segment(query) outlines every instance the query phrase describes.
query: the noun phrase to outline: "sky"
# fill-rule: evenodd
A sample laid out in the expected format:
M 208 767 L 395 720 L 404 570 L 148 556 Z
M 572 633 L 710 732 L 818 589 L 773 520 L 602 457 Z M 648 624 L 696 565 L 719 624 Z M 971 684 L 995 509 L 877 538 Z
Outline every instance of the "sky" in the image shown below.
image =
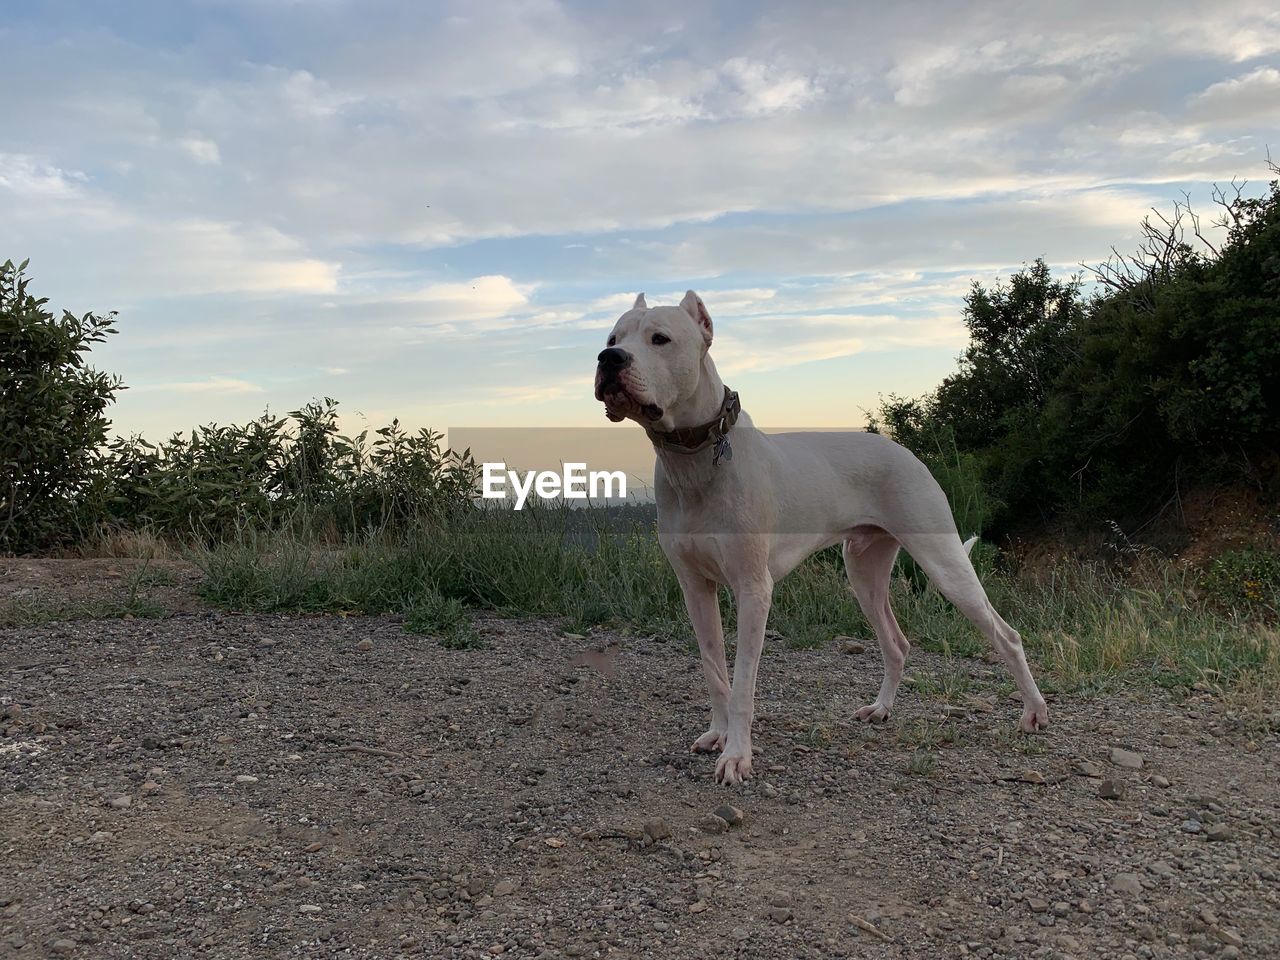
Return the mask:
M 115 431 L 157 438 L 202 422 L 235 423 L 327 396 L 340 400 L 348 428 L 400 419 L 407 426 L 605 426 L 591 387 L 595 359 L 614 320 L 642 290 L 651 304 L 677 301 L 688 287 L 702 294 L 715 323 L 714 358 L 759 425 L 858 427 L 882 394 L 921 395 L 952 370 L 964 344 L 963 297 L 974 279 L 987 285 L 1041 256 L 1064 276 L 1134 245 L 1142 215 L 1189 194 L 1207 208 L 1211 182 L 1265 179 L 1267 147 L 1280 148 L 1280 8 L 1272 2 L 875 3 L 385 2 L 381 0 L 223 0 L 102 3 L 45 1 L 6 8 L 0 34 L 0 260 L 31 258 L 32 289 L 59 310 L 117 312 L 120 333 L 92 356 L 127 384 L 114 409 Z

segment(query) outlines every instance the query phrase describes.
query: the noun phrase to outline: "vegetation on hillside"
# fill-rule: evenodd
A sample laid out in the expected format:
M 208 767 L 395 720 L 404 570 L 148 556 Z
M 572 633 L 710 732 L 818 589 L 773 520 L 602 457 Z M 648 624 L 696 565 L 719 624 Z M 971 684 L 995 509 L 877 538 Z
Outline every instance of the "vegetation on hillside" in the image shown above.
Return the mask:
M 956 372 L 927 397 L 885 401 L 873 422 L 925 458 L 949 495 L 962 528 L 984 533 L 974 559 L 995 602 L 1060 684 L 1091 685 L 1130 675 L 1273 692 L 1280 689 L 1280 554 L 1265 546 L 1224 554 L 1193 570 L 1139 552 L 1126 569 L 1062 563 L 1019 573 L 996 564 L 995 536 L 1054 522 L 1138 524 L 1163 510 L 1190 486 L 1242 481 L 1275 492 L 1280 434 L 1280 183 L 1259 198 L 1221 196 L 1226 237 L 1219 247 L 1203 241 L 1197 217 L 1181 204 L 1171 218 L 1146 221 L 1143 250 L 1096 268 L 1092 293 L 1080 277 L 1056 278 L 1040 260 L 989 290 L 975 283 L 964 308 L 971 341 Z M 340 435 L 333 400 L 314 401 L 282 418 L 267 414 L 243 426 L 205 425 L 154 444 L 136 436 L 107 441 L 107 411 L 121 382 L 86 365 L 87 350 L 114 330 L 111 316 L 56 317 L 28 291 L 24 265 L 4 264 L 0 284 L 0 555 L 103 542 L 119 531 L 143 532 L 183 546 L 205 571 L 203 594 L 212 602 L 241 609 L 392 613 L 455 648 L 477 643 L 468 608 L 564 617 L 572 629 L 609 624 L 666 635 L 689 635 L 678 587 L 655 542 L 651 518 L 545 507 L 516 513 L 473 509 L 476 469 L 469 455 L 443 449 L 439 434 L 389 426 L 353 437 Z M 780 584 L 770 624 L 796 646 L 827 642 L 836 633 L 870 634 L 847 590 L 837 551 L 825 551 Z M 900 621 L 915 643 L 963 655 L 981 650 L 980 638 L 905 561 L 893 588 Z
M 883 403 L 873 423 L 932 463 L 957 461 L 976 471 L 991 499 L 991 533 L 1041 528 L 1048 521 L 1093 525 L 1108 520 L 1132 529 L 1175 507 L 1189 489 L 1239 482 L 1277 493 L 1280 476 L 1280 181 L 1272 181 L 1264 197 L 1218 194 L 1225 239 L 1215 247 L 1190 206 L 1178 204 L 1172 216 L 1144 220 L 1144 243 L 1135 256 L 1116 256 L 1093 271 L 1094 292 L 1087 294 L 1081 278 L 1055 279 L 1041 259 L 990 290 L 976 283 L 966 298 L 964 316 L 971 338 L 957 372 L 922 399 L 891 398 Z

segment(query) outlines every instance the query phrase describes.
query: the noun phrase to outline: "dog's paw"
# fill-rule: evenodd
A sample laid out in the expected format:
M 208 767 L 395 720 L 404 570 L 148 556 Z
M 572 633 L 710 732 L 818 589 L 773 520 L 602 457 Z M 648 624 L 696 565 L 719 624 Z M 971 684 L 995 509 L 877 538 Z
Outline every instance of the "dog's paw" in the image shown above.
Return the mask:
M 889 707 L 876 702 L 858 709 L 855 714 L 856 718 L 863 723 L 878 723 L 886 721 L 889 717 L 891 711 Z
M 1025 733 L 1034 733 L 1048 727 L 1049 721 L 1047 705 L 1042 701 L 1037 705 L 1025 706 L 1019 725 L 1020 730 Z
M 751 776 L 751 751 L 749 747 L 744 750 L 726 747 L 717 762 L 715 775 L 716 781 L 727 786 L 740 784 Z
M 694 741 L 690 748 L 691 752 L 698 753 L 709 753 L 723 750 L 726 739 L 726 732 L 711 728 Z

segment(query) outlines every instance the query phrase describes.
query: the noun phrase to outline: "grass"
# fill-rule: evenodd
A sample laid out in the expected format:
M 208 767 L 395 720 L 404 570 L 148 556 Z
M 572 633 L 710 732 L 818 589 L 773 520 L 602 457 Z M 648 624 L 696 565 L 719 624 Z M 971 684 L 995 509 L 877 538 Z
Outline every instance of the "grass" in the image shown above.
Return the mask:
M 692 640 L 679 588 L 648 524 L 638 523 L 622 528 L 602 510 L 542 508 L 520 512 L 471 511 L 396 534 L 374 534 L 340 548 L 294 535 L 244 533 L 231 543 L 203 549 L 194 558 L 204 571 L 201 595 L 215 605 L 250 611 L 338 611 L 404 615 L 409 629 L 439 635 L 447 645 L 469 647 L 481 641 L 465 627 L 467 609 L 562 618 L 565 628 L 579 633 L 599 624 L 687 642 Z M 1124 576 L 1101 567 L 1069 562 L 1033 578 L 1000 573 L 979 555 L 978 567 L 994 604 L 1019 631 L 1048 689 L 1089 691 L 1136 680 L 1150 680 L 1168 686 L 1242 687 L 1264 697 L 1280 693 L 1280 632 L 1248 610 L 1227 610 L 1200 597 L 1195 574 L 1154 560 Z M 836 550 L 816 554 L 778 585 L 769 624 L 797 649 L 828 644 L 836 634 L 871 635 L 848 588 Z M 949 656 L 970 657 L 986 651 L 986 641 L 935 590 L 904 575 L 894 578 L 892 602 L 898 618 L 914 645 Z M 968 681 L 959 670 L 947 676 L 916 678 L 926 692 L 944 702 L 963 696 Z M 732 637 L 733 611 L 727 591 L 721 591 L 726 630 Z
M 0 602 L 0 628 L 37 626 L 60 621 L 118 619 L 127 617 L 152 619 L 164 617 L 167 612 L 163 606 L 142 595 L 142 587 L 171 582 L 171 578 L 166 572 L 151 569 L 148 561 L 129 577 L 123 597 L 69 600 L 65 598 L 46 599 L 40 596 L 10 597 Z

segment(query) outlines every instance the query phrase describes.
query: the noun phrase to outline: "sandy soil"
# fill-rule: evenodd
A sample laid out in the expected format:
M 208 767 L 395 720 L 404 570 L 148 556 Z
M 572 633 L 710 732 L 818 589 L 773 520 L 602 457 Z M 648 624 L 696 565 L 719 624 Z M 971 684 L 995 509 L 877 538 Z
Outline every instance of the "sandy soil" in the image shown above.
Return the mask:
M 851 719 L 879 682 L 877 654 L 790 650 L 771 640 L 762 667 L 756 726 L 756 778 L 741 790 L 712 784 L 713 759 L 686 752 L 707 719 L 697 656 L 681 646 L 608 633 L 564 636 L 551 622 L 480 619 L 486 649 L 451 652 L 385 618 L 289 617 L 190 612 L 164 619 L 74 621 L 0 632 L 0 957 L 867 957 L 1280 957 L 1280 738 L 1273 727 L 1236 717 L 1208 697 L 1175 700 L 1157 689 L 1052 701 L 1053 728 L 1030 739 L 1014 732 L 1019 710 L 996 666 L 914 653 L 908 670 L 920 679 L 960 673 L 969 685 L 951 704 L 906 688 L 889 724 L 869 729 Z

